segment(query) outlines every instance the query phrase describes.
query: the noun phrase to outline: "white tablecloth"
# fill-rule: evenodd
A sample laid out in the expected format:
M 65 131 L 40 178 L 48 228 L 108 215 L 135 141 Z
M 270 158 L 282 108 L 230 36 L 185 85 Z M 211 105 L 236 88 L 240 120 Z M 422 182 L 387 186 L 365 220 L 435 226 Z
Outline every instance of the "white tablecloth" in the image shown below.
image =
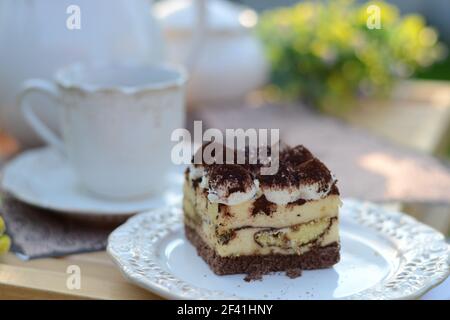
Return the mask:
M 450 300 L 450 277 L 449 277 L 441 284 L 435 288 L 431 290 L 420 299 L 424 300 L 433 300 L 437 299 L 442 300 Z

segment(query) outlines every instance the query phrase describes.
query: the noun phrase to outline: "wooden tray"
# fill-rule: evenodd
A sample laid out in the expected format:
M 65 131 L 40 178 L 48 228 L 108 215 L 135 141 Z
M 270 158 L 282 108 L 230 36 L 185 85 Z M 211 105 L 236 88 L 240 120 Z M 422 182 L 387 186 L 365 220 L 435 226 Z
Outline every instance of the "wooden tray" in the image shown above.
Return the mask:
M 101 252 L 73 255 L 62 258 L 39 259 L 28 261 L 22 261 L 11 253 L 0 257 L 0 299 L 162 299 L 157 296 L 130 283 L 123 277 L 105 251 Z M 71 265 L 76 265 L 80 267 L 81 273 L 81 286 L 80 290 L 68 289 L 66 283 L 69 275 L 66 268 Z
M 20 260 L 12 254 L 0 257 L 0 300 L 5 299 L 95 299 L 108 300 L 121 299 L 158 300 L 162 298 L 157 296 L 126 281 L 105 252 L 98 252 L 68 256 L 63 258 L 39 259 L 25 262 Z M 81 270 L 81 290 L 69 290 L 65 284 L 69 276 L 66 271 L 69 265 L 78 265 Z M 422 299 L 450 299 L 450 277 L 444 283 L 428 292 Z

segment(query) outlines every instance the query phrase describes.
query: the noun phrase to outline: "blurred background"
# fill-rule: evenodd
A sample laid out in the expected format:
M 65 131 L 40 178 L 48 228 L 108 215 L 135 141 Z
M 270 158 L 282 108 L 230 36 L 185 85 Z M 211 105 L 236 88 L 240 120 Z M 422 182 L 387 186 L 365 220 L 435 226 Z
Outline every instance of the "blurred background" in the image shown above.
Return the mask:
M 279 128 L 281 139 L 290 145 L 304 144 L 334 172 L 342 196 L 374 202 L 390 209 L 406 212 L 450 237 L 450 0 L 389 0 L 383 1 L 331 0 L 327 1 L 263 0 L 0 0 L 0 180 L 5 165 L 24 156 L 24 151 L 44 145 L 22 116 L 17 100 L 26 80 L 37 78 L 50 80 L 58 69 L 75 62 L 89 63 L 128 62 L 149 65 L 164 62 L 183 65 L 189 73 L 186 102 L 186 128 L 191 129 L 194 120 L 203 120 L 203 128 Z M 25 263 L 9 253 L 1 257 L 6 279 L 14 288 L 32 288 L 27 295 L 20 291 L 16 297 L 33 297 L 35 288 L 40 287 L 46 298 L 50 287 L 63 292 L 53 272 L 65 270 L 66 265 L 83 263 L 97 286 L 96 298 L 139 297 L 145 294 L 127 286 L 104 251 L 109 233 L 129 216 L 100 218 L 93 215 L 54 215 L 56 209 L 38 192 L 32 192 L 40 202 L 40 207 L 28 204 L 0 189 L 0 256 L 9 250 L 24 259 L 36 259 Z M 33 97 L 33 108 L 46 125 L 58 132 L 58 105 L 35 93 Z M 31 175 L 20 172 L 18 179 L 29 185 Z M 47 177 L 38 181 L 38 191 L 49 185 Z M 449 296 L 448 285 L 440 290 L 439 298 Z M 57 188 L 51 195 L 64 199 L 65 193 Z M 73 254 L 100 251 L 92 254 Z M 62 272 L 59 279 L 66 279 Z
M 297 97 L 305 104 L 324 114 L 343 120 L 351 126 L 358 127 L 386 140 L 399 147 L 437 158 L 447 171 L 443 171 L 430 186 L 437 189 L 442 185 L 440 181 L 448 180 L 448 172 L 450 156 L 450 82 L 450 58 L 448 51 L 450 44 L 450 2 L 443 0 L 422 1 L 418 0 L 409 1 L 393 0 L 381 2 L 353 1 L 316 2 L 284 0 L 278 1 L 264 0 L 260 1 L 245 0 L 236 2 L 248 5 L 261 12 L 258 30 L 271 66 L 270 83 L 265 90 L 266 99 L 291 100 Z M 368 161 L 376 171 L 397 177 L 392 179 L 392 185 L 399 184 L 400 197 L 394 196 L 394 186 L 384 194 L 386 200 L 392 196 L 398 200 L 394 206 L 411 214 L 450 235 L 448 199 L 432 199 L 419 190 L 417 199 L 407 199 L 416 192 L 400 185 L 405 184 L 421 184 L 420 170 L 411 168 L 412 177 L 400 173 L 407 164 L 401 160 L 384 158 L 379 155 Z M 367 29 L 367 23 L 371 4 L 380 7 L 381 29 Z M 367 180 L 361 174 L 359 181 L 363 183 Z
M 343 195 L 375 201 L 406 211 L 449 234 L 450 226 L 450 64 L 450 2 L 446 0 L 335 1 L 253 0 L 232 1 L 220 0 L 109 1 L 98 0 L 48 1 L 0 0 L 0 165 L 22 150 L 42 145 L 42 141 L 30 130 L 17 107 L 16 98 L 23 81 L 30 78 L 50 78 L 57 68 L 75 61 L 114 61 L 121 60 L 154 63 L 162 60 L 185 65 L 190 74 L 187 99 L 187 127 L 200 118 L 210 127 L 226 128 L 239 127 L 274 127 L 282 129 L 282 138 L 292 144 L 303 143 L 325 160 L 339 178 Z M 57 131 L 55 110 L 47 107 L 48 101 L 38 100 L 41 117 Z

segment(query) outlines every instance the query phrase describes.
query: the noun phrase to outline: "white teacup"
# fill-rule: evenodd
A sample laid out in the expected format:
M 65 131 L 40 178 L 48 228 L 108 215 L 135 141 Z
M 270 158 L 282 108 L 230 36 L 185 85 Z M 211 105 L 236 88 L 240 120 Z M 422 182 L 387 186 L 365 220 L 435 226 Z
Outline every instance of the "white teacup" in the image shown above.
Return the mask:
M 88 65 L 76 64 L 60 70 L 56 74 L 53 82 L 39 79 L 31 79 L 25 82 L 19 100 L 25 118 L 37 133 L 49 144 L 58 149 L 66 155 L 82 185 L 94 193 L 106 197 L 123 199 L 140 197 L 156 193 L 164 188 L 165 178 L 172 165 L 170 157 L 172 144 L 170 138 L 173 130 L 184 125 L 184 89 L 187 76 L 182 69 L 160 65 L 156 66 L 128 65 Z M 62 139 L 46 127 L 33 111 L 32 106 L 23 99 L 33 92 L 42 93 L 57 101 Z

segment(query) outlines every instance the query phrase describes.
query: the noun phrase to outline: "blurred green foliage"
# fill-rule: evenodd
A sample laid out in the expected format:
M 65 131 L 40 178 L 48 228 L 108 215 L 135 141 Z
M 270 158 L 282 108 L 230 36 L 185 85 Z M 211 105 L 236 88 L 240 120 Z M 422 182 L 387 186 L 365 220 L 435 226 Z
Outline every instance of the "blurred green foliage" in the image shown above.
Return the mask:
M 445 60 L 437 62 L 428 68 L 424 69 L 419 69 L 414 76 L 414 77 L 422 79 L 445 80 L 450 80 L 450 57 L 447 56 Z
M 427 26 L 423 18 L 415 14 L 400 16 L 398 9 L 394 6 L 381 1 L 373 1 L 363 4 L 357 4 L 350 0 L 336 0 L 334 1 L 304 1 L 292 7 L 279 8 L 262 13 L 257 32 L 263 41 L 271 67 L 271 84 L 267 89 L 268 94 L 276 98 L 301 99 L 317 108 L 334 113 L 344 112 L 353 106 L 356 97 L 363 96 L 386 95 L 397 78 L 410 76 L 417 70 L 431 65 L 445 55 L 445 46 L 438 42 L 437 32 L 432 28 Z M 367 10 L 371 4 L 380 7 L 381 29 L 369 29 L 366 24 L 372 13 Z

